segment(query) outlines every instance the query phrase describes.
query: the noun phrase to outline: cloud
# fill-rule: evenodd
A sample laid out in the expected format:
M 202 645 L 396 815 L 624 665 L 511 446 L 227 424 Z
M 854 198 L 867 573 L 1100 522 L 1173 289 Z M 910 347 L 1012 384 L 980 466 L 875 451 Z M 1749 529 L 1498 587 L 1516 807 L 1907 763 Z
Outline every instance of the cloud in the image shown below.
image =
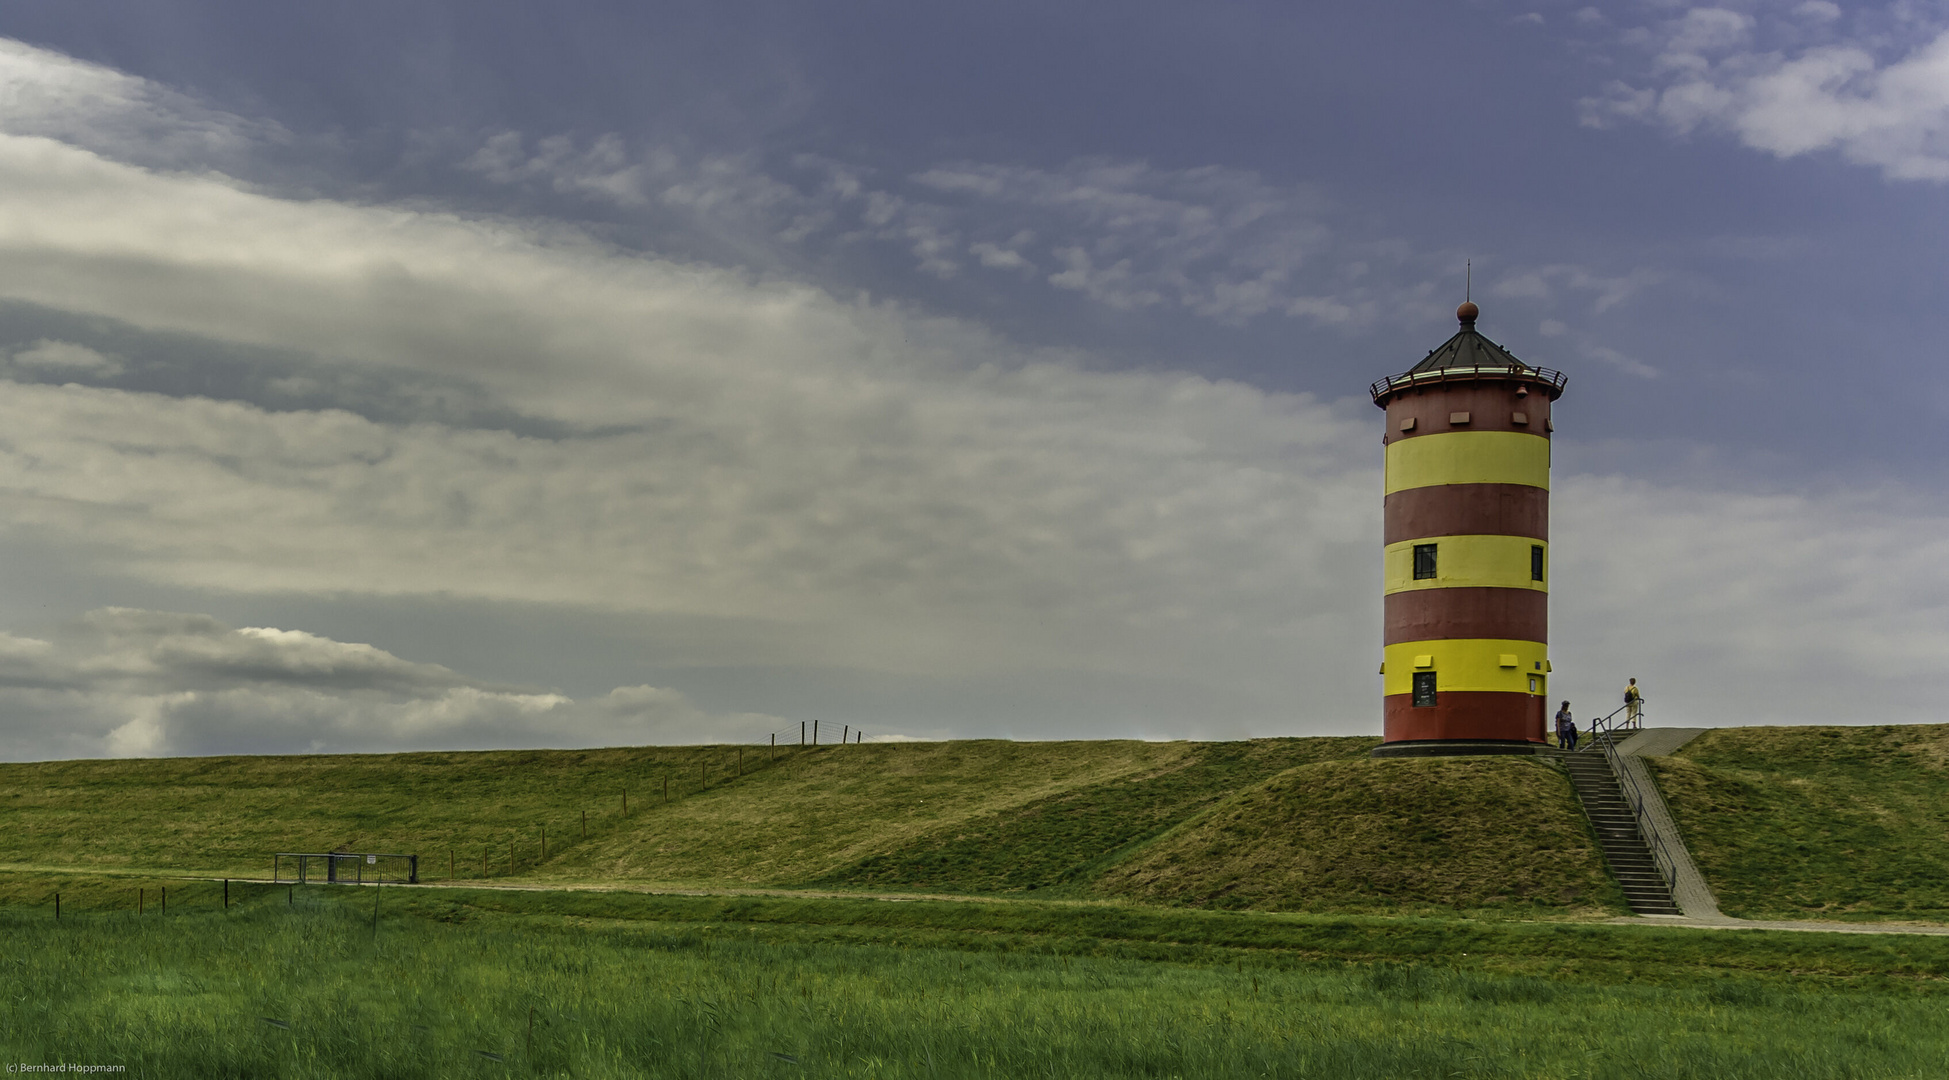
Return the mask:
M 523 136 L 508 131 L 491 137 L 464 165 L 490 181 L 579 195 L 629 210 L 686 211 L 715 230 L 742 230 L 750 236 L 738 249 L 749 252 L 759 240 L 824 252 L 862 243 L 893 245 L 905 251 L 916 271 L 947 280 L 962 273 L 964 251 L 983 269 L 1011 273 L 1053 265 L 1034 279 L 1118 310 L 1167 309 L 1234 323 L 1269 314 L 1339 324 L 1370 322 L 1402 294 L 1341 272 L 1334 266 L 1352 261 L 1404 263 L 1402 253 L 1378 246 L 1361 250 L 1328 227 L 1329 209 L 1316 193 L 1273 186 L 1250 172 L 1212 167 L 1168 170 L 1133 161 L 1082 158 L 1053 169 L 963 161 L 891 178 L 847 163 L 801 154 L 783 174 L 770 174 L 756 157 L 687 158 L 664 147 L 631 153 L 619 137 L 605 134 L 582 147 L 561 135 L 542 138 L 531 152 Z
M 1550 301 L 1566 294 L 1585 294 L 1589 296 L 1592 310 L 1599 314 L 1626 303 L 1645 290 L 1661 282 L 1665 275 L 1648 268 L 1638 268 L 1624 274 L 1607 274 L 1584 267 L 1565 263 L 1529 268 L 1515 268 L 1503 274 L 1491 288 L 1492 294 L 1499 297 Z
M 112 378 L 123 373 L 126 367 L 120 360 L 83 345 L 44 338 L 13 352 L 5 358 L 16 370 L 31 377 L 73 378 L 78 377 Z
M 1949 181 L 1949 27 L 1925 22 L 1906 4 L 1860 11 L 1853 36 L 1845 36 L 1841 8 L 1828 2 L 1753 6 L 1756 12 L 1725 7 L 1698 7 L 1638 32 L 1653 47 L 1649 62 L 1638 80 L 1610 82 L 1602 94 L 1581 101 L 1584 124 L 1600 127 L 1622 120 L 1654 123 L 1681 134 L 1702 130 L 1728 131 L 1744 145 L 1784 159 L 1829 150 L 1896 180 Z
M 1118 704 L 1096 733 L 1245 734 L 1373 730 L 1377 708 L 1380 444 L 1372 408 L 1167 372 L 1112 370 L 1106 359 L 1024 347 L 973 323 L 833 294 L 775 270 L 729 269 L 624 250 L 549 221 L 472 217 L 430 208 L 276 198 L 222 173 L 149 168 L 46 134 L 0 134 L 0 299 L 126 331 L 113 350 L 82 333 L 20 342 L 0 409 L 0 543 L 61 550 L 84 574 L 214 594 L 470 598 L 693 620 L 714 632 L 645 664 L 796 673 L 887 672 L 919 688 L 909 735 L 941 732 L 927 708 L 990 692 L 993 730 L 1047 731 L 1075 710 L 1051 685 L 1099 687 Z M 1887 672 L 1946 649 L 1943 561 L 1913 538 L 1944 534 L 1927 497 L 1898 489 L 1748 497 L 1706 471 L 1660 487 L 1565 468 L 1558 475 L 1558 686 L 1612 672 L 1657 678 L 1673 715 L 1818 720 L 1872 701 L 1877 720 L 1929 716 L 1935 704 Z M 980 265 L 983 242 L 1106 304 L 1173 306 L 1221 319 L 1275 311 L 1358 323 L 1379 303 L 1351 262 L 1301 198 L 1240 173 L 1093 162 L 1049 170 L 963 164 L 884 185 L 866 171 L 821 165 L 789 198 L 684 165 L 665 184 L 641 156 L 582 150 L 571 195 L 696 206 L 777 229 L 832 213 L 805 233 L 932 249 L 961 274 L 1028 279 L 1021 267 Z M 16 744 L 41 755 L 656 740 L 765 722 L 703 713 L 663 688 L 629 688 L 590 700 L 495 684 L 295 630 L 232 630 L 197 618 L 144 612 L 0 641 Z M 263 400 L 224 400 L 103 377 L 54 383 L 17 358 L 98 355 L 141 371 L 144 342 L 164 340 L 269 373 Z M 1514 270 L 1496 288 L 1609 308 L 1657 280 L 1563 265 Z M 379 407 L 336 407 L 330 395 L 343 385 L 418 388 Z M 539 155 L 516 140 L 478 168 L 518 173 Z M 509 181 L 554 184 L 561 167 Z
M 1140 162 L 1082 159 L 1055 170 L 965 162 L 928 169 L 911 178 L 918 187 L 947 199 L 992 234 L 1030 230 L 1045 237 L 1045 251 L 1063 267 L 1046 278 L 1055 287 L 1077 291 L 1111 307 L 1126 310 L 1164 305 L 1231 322 L 1268 313 L 1312 315 L 1291 305 L 1299 298 L 1292 281 L 1332 244 L 1321 200 L 1307 193 L 1271 187 L 1251 173 L 1214 167 L 1163 171 Z
M 584 147 L 566 135 L 547 136 L 537 141 L 531 154 L 521 133 L 508 131 L 490 136 L 476 152 L 460 165 L 496 184 L 542 183 L 558 194 L 574 195 L 631 208 L 653 204 L 687 210 L 702 216 L 757 217 L 776 207 L 794 205 L 798 200 L 793 189 L 758 174 L 749 158 L 721 155 L 690 159 L 663 148 L 644 155 L 633 155 L 618 134 L 601 135 Z
M 1055 366 L 903 386 L 884 382 L 858 402 L 804 377 L 754 403 L 753 421 L 709 415 L 644 429 L 553 440 L 431 424 L 385 425 L 341 412 L 287 411 L 82 386 L 15 386 L 0 401 L 0 422 L 14 432 L 0 459 L 5 536 L 43 538 L 121 572 L 173 585 L 220 590 L 453 594 L 798 626 L 804 640 L 774 660 L 947 673 L 1025 664 L 1185 671 L 1168 642 L 1206 617 L 1236 624 L 1234 645 L 1263 655 L 1300 615 L 1262 592 L 1267 575 L 1290 574 L 1357 534 L 1372 511 L 1364 433 L 1321 407 L 1198 379 L 1085 375 Z M 1329 579 L 1290 595 L 1330 597 L 1342 587 Z
M 289 133 L 275 123 L 245 118 L 210 106 L 154 83 L 7 38 L 0 38 L 0 133 L 43 136 L 143 164 L 169 168 L 204 168 L 238 164 L 253 148 L 292 141 Z
M 33 637 L 0 634 L 0 741 L 7 759 L 238 753 L 349 752 L 501 747 L 554 747 L 756 740 L 785 726 L 773 716 L 707 714 L 674 691 L 645 686 L 619 688 L 604 697 L 578 701 L 553 692 L 481 683 L 441 666 L 408 661 L 368 645 L 339 642 L 299 631 L 229 627 L 201 615 L 107 607 Z
M 1658 671 L 1659 724 L 1860 723 L 1936 722 L 1940 715 L 1929 685 L 1949 644 L 1949 579 L 1941 569 L 1949 552 L 1941 504 L 1928 494 L 1891 487 L 1791 493 L 1753 492 L 1704 484 L 1677 487 L 1618 477 L 1578 476 L 1556 487 L 1552 518 L 1554 648 L 1564 695 L 1614 699 L 1625 678 Z
M 1659 369 L 1612 347 L 1586 341 L 1580 344 L 1580 354 L 1611 366 L 1627 374 L 1646 379 L 1657 378 L 1661 373 Z
M 981 265 L 993 269 L 1017 270 L 1031 273 L 1035 273 L 1035 265 L 1011 247 L 1006 247 L 990 242 L 983 241 L 969 245 L 969 252 L 976 256 Z
M 631 255 L 555 226 L 469 219 L 431 210 L 276 199 L 219 177 L 146 170 L 46 138 L 0 137 L 0 297 L 154 333 L 305 358 L 318 378 L 276 381 L 292 395 L 364 370 L 451 379 L 522 422 L 471 427 L 432 407 L 379 420 L 335 409 L 213 400 L 114 387 L 17 385 L 0 397 L 0 413 L 18 426 L 0 453 L 0 538 L 52 545 L 103 571 L 177 587 L 263 593 L 444 594 L 721 620 L 739 628 L 709 663 L 830 666 L 951 678 L 1030 670 L 1167 680 L 1263 720 L 1283 713 L 1295 649 L 1320 666 L 1367 652 L 1325 613 L 1344 611 L 1365 571 L 1333 572 L 1374 518 L 1377 464 L 1364 424 L 1317 400 L 1177 374 L 1090 372 L 1079 357 L 1021 348 L 968 323 L 834 297 L 800 283 Z

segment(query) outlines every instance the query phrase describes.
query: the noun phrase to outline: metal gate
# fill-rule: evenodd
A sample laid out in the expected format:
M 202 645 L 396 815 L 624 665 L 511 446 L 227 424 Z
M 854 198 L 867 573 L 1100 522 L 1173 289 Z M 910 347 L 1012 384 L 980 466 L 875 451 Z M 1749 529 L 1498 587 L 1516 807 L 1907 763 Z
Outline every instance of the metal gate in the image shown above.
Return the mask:
M 274 881 L 298 883 L 355 884 L 417 884 L 417 855 L 392 853 L 275 853 L 274 858 Z

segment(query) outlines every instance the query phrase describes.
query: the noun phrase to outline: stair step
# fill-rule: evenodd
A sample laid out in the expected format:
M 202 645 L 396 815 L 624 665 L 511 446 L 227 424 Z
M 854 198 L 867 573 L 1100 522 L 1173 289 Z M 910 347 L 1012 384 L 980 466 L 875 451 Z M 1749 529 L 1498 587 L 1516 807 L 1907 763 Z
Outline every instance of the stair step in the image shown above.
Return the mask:
M 1632 801 L 1625 795 L 1607 759 L 1601 752 L 1556 752 L 1556 759 L 1565 767 L 1612 875 L 1634 914 L 1682 914 L 1642 835 Z
M 1640 914 L 1682 914 L 1642 834 L 1632 800 L 1626 796 L 1598 742 L 1611 741 L 1609 735 L 1594 737 L 1586 747 L 1575 751 L 1552 750 L 1545 752 L 1565 768 L 1612 876 L 1633 912 Z

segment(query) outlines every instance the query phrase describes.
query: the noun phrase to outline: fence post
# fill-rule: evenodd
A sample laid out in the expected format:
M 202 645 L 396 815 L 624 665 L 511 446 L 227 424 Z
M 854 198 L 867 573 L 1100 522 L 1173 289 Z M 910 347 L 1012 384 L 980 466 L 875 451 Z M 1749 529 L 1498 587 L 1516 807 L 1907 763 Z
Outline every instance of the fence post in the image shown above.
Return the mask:
M 418 884 L 417 865 L 418 854 L 409 855 L 409 884 Z
M 818 719 L 812 720 L 812 744 L 815 748 L 818 744 Z
M 663 779 L 663 801 L 667 804 L 669 800 L 669 778 L 667 772 Z
M 776 737 L 776 732 L 770 734 L 770 749 L 768 757 L 768 761 L 775 761 Z
M 223 879 L 223 907 L 226 911 L 229 906 L 229 879 Z
M 159 914 L 166 916 L 167 891 L 166 886 L 160 888 L 160 901 Z
M 802 721 L 801 724 L 801 745 L 802 747 L 806 745 L 806 722 Z
M 54 895 L 54 916 L 57 922 L 60 918 L 60 893 L 57 891 Z
M 850 740 L 850 725 L 842 724 L 842 736 L 841 745 L 847 744 Z
M 587 831 L 587 813 L 584 809 L 581 813 L 581 837 L 586 839 Z

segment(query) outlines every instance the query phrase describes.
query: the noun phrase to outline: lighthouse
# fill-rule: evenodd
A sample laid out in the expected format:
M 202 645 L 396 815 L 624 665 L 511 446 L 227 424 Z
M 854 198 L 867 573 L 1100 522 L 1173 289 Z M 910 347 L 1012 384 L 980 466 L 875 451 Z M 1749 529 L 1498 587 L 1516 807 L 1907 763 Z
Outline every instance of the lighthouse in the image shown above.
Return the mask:
M 1545 742 L 1550 672 L 1547 648 L 1549 574 L 1548 508 L 1553 406 L 1568 381 L 1562 373 L 1528 365 L 1475 329 L 1479 308 L 1467 301 L 1458 308 L 1459 331 L 1411 369 L 1372 384 L 1372 400 L 1385 411 L 1383 718 L 1384 740 L 1376 756 L 1477 753 L 1526 753 Z

